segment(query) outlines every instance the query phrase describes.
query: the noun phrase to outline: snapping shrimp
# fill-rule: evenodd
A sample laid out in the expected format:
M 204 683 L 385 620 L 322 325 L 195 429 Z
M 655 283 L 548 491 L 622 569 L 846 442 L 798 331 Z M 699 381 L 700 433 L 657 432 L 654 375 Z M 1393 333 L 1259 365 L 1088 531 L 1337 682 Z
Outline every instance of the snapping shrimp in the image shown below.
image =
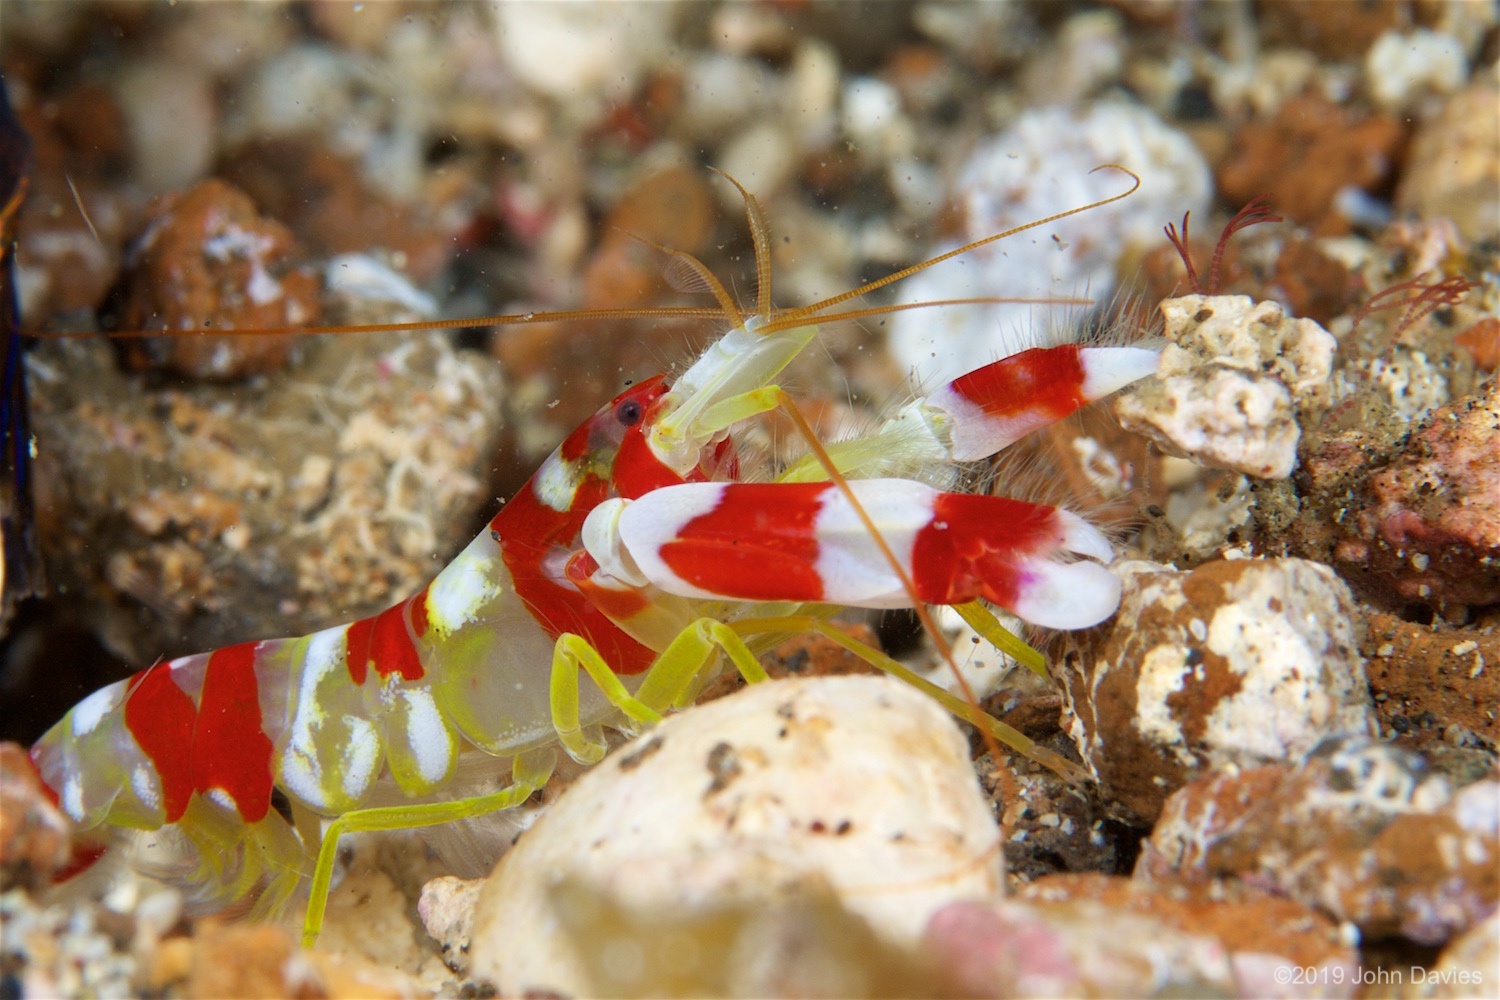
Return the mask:
M 1157 352 L 1146 348 L 1067 345 L 1027 350 L 976 370 L 909 404 L 870 436 L 822 446 L 801 421 L 814 453 L 764 482 L 744 483 L 734 432 L 744 421 L 780 407 L 802 420 L 774 379 L 817 336 L 818 324 L 909 307 L 835 308 L 951 256 L 1129 195 L 1122 194 L 1001 233 L 815 304 L 789 310 L 771 306 L 767 230 L 755 199 L 741 188 L 756 249 L 758 308 L 747 317 L 705 267 L 685 254 L 667 251 L 701 275 L 731 327 L 675 382 L 660 374 L 627 388 L 570 434 L 479 535 L 420 592 L 376 615 L 304 636 L 246 643 L 157 663 L 84 699 L 32 747 L 31 756 L 44 783 L 79 826 L 174 831 L 197 858 L 192 882 L 206 901 L 256 898 L 253 914 L 272 915 L 310 875 L 303 941 L 311 947 L 320 929 L 341 834 L 445 823 L 519 805 L 548 780 L 558 747 L 585 764 L 604 755 L 603 725 L 632 731 L 689 702 L 722 657 L 750 681 L 765 679 L 755 653 L 786 632 L 816 631 L 926 691 L 1010 746 L 1066 773 L 1074 766 L 826 623 L 833 609 L 954 605 L 992 641 L 1026 655 L 977 601 L 981 598 L 1047 628 L 1078 629 L 1103 621 L 1119 606 L 1119 584 L 1103 565 L 1114 556 L 1108 539 L 1078 515 L 1050 506 L 928 485 L 960 463 L 985 459 L 1026 434 L 1157 370 Z M 510 760 L 511 781 L 498 792 L 476 794 L 460 763 L 480 755 Z M 577 318 L 580 314 L 539 313 L 491 320 L 521 322 Z M 272 805 L 278 790 L 289 804 L 290 820 Z

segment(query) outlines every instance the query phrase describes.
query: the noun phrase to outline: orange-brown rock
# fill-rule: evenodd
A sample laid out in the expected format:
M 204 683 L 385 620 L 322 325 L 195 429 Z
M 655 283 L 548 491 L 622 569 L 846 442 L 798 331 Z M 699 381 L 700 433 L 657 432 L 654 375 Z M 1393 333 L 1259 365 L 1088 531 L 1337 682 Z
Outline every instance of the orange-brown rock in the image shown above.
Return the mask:
M 225 380 L 277 369 L 287 361 L 296 342 L 293 336 L 219 335 L 217 331 L 280 328 L 317 323 L 321 315 L 319 277 L 300 261 L 300 252 L 290 231 L 279 222 L 260 216 L 248 195 L 221 181 L 208 179 L 186 192 L 164 196 L 148 211 L 141 236 L 131 252 L 119 320 L 121 330 L 171 333 L 169 337 L 125 341 L 125 358 L 134 368 L 163 367 L 198 378 Z
M 1243 203 L 1262 193 L 1270 193 L 1271 205 L 1294 221 L 1327 233 L 1344 232 L 1349 223 L 1334 211 L 1334 197 L 1347 186 L 1377 192 L 1392 179 L 1406 137 L 1406 127 L 1393 116 L 1357 112 L 1316 95 L 1308 94 L 1289 99 L 1271 120 L 1250 121 L 1234 136 L 1235 151 L 1217 173 L 1220 195 L 1233 203 Z

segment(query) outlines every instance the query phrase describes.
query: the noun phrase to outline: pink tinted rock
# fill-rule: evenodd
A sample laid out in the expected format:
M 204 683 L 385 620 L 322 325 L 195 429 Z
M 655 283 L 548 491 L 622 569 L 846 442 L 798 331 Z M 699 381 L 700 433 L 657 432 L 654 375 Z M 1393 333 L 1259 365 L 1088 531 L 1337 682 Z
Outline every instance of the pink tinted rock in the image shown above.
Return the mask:
M 1447 614 L 1460 607 L 1487 605 L 1500 601 L 1500 462 L 1496 461 L 1496 441 L 1500 439 L 1500 385 L 1493 380 L 1477 393 L 1437 410 L 1412 434 L 1402 452 L 1383 469 L 1370 476 L 1345 519 L 1354 531 L 1334 552 L 1335 565 L 1357 581 L 1407 604 L 1425 604 Z
M 929 922 L 922 943 L 927 958 L 946 970 L 962 995 L 980 997 L 1040 996 L 1231 995 L 1233 979 L 1228 953 L 1213 938 L 1182 931 L 1154 916 L 1111 907 L 1096 900 L 1083 898 L 1048 902 L 1012 899 L 954 903 L 936 912 Z
M 1331 918 L 1303 904 L 1241 882 L 1188 883 L 1158 882 L 1152 883 L 1095 873 L 1049 875 L 1019 889 L 1019 900 L 1059 905 L 1089 899 L 1116 911 L 1147 915 L 1184 934 L 1212 936 L 1227 950 L 1241 996 L 1285 995 L 1285 984 L 1277 979 L 1277 969 L 1324 969 L 1323 984 L 1342 983 L 1354 989 L 1359 957 Z

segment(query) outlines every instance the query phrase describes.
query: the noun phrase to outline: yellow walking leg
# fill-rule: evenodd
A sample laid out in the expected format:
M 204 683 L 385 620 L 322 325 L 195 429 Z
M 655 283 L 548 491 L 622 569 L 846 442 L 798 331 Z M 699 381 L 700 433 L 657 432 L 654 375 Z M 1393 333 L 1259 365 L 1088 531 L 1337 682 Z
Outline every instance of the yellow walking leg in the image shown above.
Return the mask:
M 1088 773 L 1066 758 L 1036 743 L 1022 733 L 934 684 L 880 651 L 855 639 L 827 622 L 810 616 L 796 615 L 739 620 L 728 627 L 742 636 L 790 631 L 813 632 L 828 638 L 877 668 L 922 691 L 944 706 L 954 716 L 986 730 L 1002 743 L 1075 783 L 1087 783 L 1090 779 Z
M 606 747 L 601 742 L 588 739 L 580 726 L 578 675 L 580 669 L 587 673 L 608 700 L 630 719 L 643 724 L 655 724 L 668 709 L 674 707 L 692 691 L 692 682 L 711 662 L 715 652 L 723 651 L 747 682 L 755 683 L 767 679 L 767 675 L 736 630 L 714 619 L 700 618 L 684 628 L 650 666 L 634 696 L 598 653 L 582 637 L 568 633 L 559 637 L 554 648 L 551 683 L 551 700 L 554 725 L 565 748 L 578 762 L 591 764 L 602 757 Z
M 554 755 L 550 748 L 518 755 L 512 763 L 512 783 L 500 792 L 456 800 L 364 809 L 344 814 L 331 823 L 322 837 L 311 886 L 302 939 L 304 947 L 311 948 L 319 935 L 327 904 L 339 838 L 348 833 L 408 829 L 467 819 L 518 806 L 545 783 L 551 772 Z
M 1041 653 L 1005 628 L 991 612 L 977 600 L 952 607 L 966 623 L 998 650 L 1045 679 L 1049 679 L 1044 658 Z

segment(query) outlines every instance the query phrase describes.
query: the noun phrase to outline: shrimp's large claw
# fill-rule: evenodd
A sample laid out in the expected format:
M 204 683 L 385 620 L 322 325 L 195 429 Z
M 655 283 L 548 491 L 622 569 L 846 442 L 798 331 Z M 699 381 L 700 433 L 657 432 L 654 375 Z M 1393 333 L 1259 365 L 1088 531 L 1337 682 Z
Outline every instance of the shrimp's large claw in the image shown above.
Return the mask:
M 1121 589 L 1112 574 L 1096 563 L 1068 561 L 1070 554 L 1108 560 L 1113 554 L 1106 537 L 1078 516 L 1052 507 L 999 497 L 941 492 L 910 479 L 851 480 L 847 486 L 871 518 L 915 590 L 914 594 L 877 546 L 844 490 L 830 483 L 687 484 L 659 489 L 637 500 L 595 510 L 583 534 L 601 561 L 616 566 L 628 561 L 629 575 L 683 597 L 738 600 L 791 600 L 873 608 L 910 607 L 913 601 L 956 605 L 981 596 L 1045 628 L 1080 628 L 1099 623 L 1117 608 Z

